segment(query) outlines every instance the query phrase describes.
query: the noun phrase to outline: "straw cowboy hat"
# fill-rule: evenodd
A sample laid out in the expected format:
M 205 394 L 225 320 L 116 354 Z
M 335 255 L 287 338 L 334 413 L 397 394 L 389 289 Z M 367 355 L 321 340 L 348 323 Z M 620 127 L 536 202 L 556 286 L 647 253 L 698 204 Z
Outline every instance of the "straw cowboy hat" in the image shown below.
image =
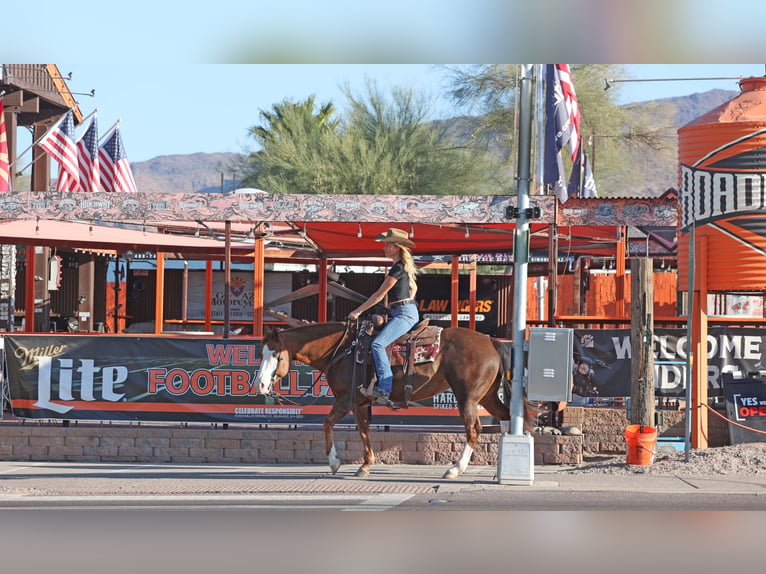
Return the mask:
M 390 228 L 385 232 L 375 237 L 375 241 L 381 242 L 392 243 L 404 246 L 411 248 L 415 247 L 415 243 L 409 239 L 407 231 L 395 228 Z

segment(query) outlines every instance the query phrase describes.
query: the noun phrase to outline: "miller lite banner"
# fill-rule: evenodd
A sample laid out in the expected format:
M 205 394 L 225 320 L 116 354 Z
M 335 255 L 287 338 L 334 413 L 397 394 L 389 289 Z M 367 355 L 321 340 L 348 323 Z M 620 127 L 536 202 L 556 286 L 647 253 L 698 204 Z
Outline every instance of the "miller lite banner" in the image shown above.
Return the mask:
M 247 339 L 222 339 L 179 337 L 143 337 L 115 335 L 6 334 L 4 338 L 7 378 L 12 414 L 18 418 L 80 420 L 310 424 L 321 424 L 329 413 L 334 399 L 324 376 L 310 367 L 296 362 L 289 373 L 275 385 L 279 397 L 259 395 L 254 381 L 260 361 L 260 342 Z M 372 407 L 373 424 L 461 424 L 454 395 L 449 391 L 395 411 L 377 405 Z M 481 422 L 488 425 L 493 419 L 480 407 Z M 340 424 L 355 424 L 352 413 L 341 420 Z

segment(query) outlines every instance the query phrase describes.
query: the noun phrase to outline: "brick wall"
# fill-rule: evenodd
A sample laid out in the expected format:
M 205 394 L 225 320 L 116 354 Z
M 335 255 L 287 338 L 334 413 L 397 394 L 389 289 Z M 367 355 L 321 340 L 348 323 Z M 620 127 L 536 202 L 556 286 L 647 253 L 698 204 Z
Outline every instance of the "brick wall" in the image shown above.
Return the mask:
M 317 430 L 243 427 L 203 424 L 177 426 L 159 423 L 92 423 L 74 422 L 65 427 L 61 422 L 24 421 L 12 418 L 0 420 L 0 460 L 111 462 L 234 463 L 326 464 L 323 432 Z M 624 430 L 628 423 L 625 408 L 571 407 L 564 409 L 562 426 L 574 426 L 582 430 L 583 436 L 534 435 L 535 464 L 577 464 L 583 461 L 583 453 L 604 454 L 625 454 Z M 464 445 L 463 432 L 387 431 L 373 429 L 371 436 L 373 449 L 379 462 L 389 464 L 428 464 L 447 465 L 458 459 Z M 336 447 L 345 464 L 361 464 L 363 454 L 357 431 L 337 429 L 334 434 Z M 472 464 L 497 465 L 498 433 L 485 428 L 474 453 Z M 658 436 L 684 437 L 684 411 L 663 410 Z M 728 425 L 721 419 L 710 413 L 708 428 L 709 447 L 729 445 Z
M 64 426 L 60 423 L 5 421 L 0 423 L 0 460 L 99 462 L 206 463 L 327 464 L 322 430 L 230 427 L 205 425 L 179 427 L 160 424 L 117 424 L 81 423 Z M 425 464 L 448 465 L 457 460 L 464 446 L 464 434 L 448 432 L 392 431 L 372 431 L 371 436 L 372 446 L 378 462 L 386 464 Z M 582 462 L 582 436 L 536 436 L 534 440 L 535 464 L 576 464 Z M 336 449 L 345 464 L 361 464 L 363 455 L 362 445 L 356 430 L 336 430 L 334 434 Z M 472 464 L 496 466 L 499 437 L 498 433 L 484 432 L 472 457 Z
M 626 426 L 630 424 L 626 408 L 574 407 L 566 407 L 564 414 L 564 426 L 569 424 L 579 427 L 583 432 L 583 450 L 588 453 L 609 454 L 625 453 L 626 449 L 624 434 Z M 685 437 L 685 415 L 684 411 L 660 410 L 662 421 L 657 426 L 658 436 L 675 437 Z M 722 419 L 710 413 L 708 420 L 708 442 L 710 447 L 718 447 L 730 444 L 727 423 Z

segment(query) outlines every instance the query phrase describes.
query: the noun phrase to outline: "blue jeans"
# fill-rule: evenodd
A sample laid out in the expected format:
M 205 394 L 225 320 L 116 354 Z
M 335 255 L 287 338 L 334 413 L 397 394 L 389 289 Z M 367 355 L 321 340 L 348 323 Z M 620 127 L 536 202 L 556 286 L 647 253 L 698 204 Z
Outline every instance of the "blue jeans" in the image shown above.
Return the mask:
M 391 317 L 384 327 L 372 342 L 371 351 L 378 380 L 378 389 L 385 394 L 390 394 L 392 386 L 393 374 L 385 348 L 399 337 L 405 334 L 419 322 L 419 315 L 416 303 L 411 303 L 394 308 L 391 312 Z

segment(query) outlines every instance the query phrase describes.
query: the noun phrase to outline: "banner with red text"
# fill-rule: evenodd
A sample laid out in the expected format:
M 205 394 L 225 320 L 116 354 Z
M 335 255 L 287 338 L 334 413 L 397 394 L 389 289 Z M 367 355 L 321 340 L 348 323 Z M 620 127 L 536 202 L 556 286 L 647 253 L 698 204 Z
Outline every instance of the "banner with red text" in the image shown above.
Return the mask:
M 260 360 L 260 342 L 246 339 L 228 339 L 169 337 L 128 337 L 123 335 L 7 334 L 4 338 L 7 374 L 12 413 L 18 418 L 89 420 L 250 423 L 322 424 L 335 400 L 324 376 L 310 367 L 295 362 L 292 371 L 278 383 L 279 400 L 273 396 L 258 395 L 253 384 Z M 372 424 L 461 425 L 456 402 L 450 391 L 395 411 L 379 405 L 372 407 Z M 354 424 L 353 415 L 347 415 L 340 424 Z M 489 424 L 493 419 L 483 410 L 482 423 Z

